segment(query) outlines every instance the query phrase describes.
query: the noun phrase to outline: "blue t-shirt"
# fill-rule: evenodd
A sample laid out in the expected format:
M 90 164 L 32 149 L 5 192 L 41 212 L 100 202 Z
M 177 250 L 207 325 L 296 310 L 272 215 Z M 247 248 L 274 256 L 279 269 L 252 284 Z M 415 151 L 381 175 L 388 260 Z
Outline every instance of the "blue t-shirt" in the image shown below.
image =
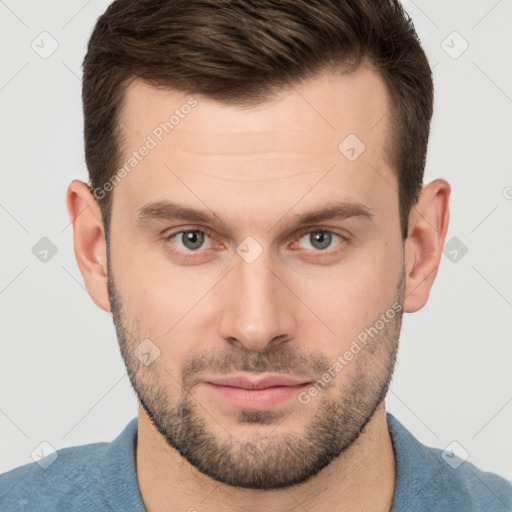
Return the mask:
M 84 512 L 99 511 L 146 512 L 138 487 L 135 465 L 135 445 L 137 434 L 137 418 L 133 418 L 120 435 L 110 443 L 103 442 L 61 449 L 54 453 L 38 461 L 14 469 L 0 475 L 0 512 L 28 511 L 39 512 Z M 508 481 L 493 473 L 481 471 L 467 461 L 462 462 L 456 455 L 423 445 L 391 414 L 387 412 L 387 421 L 396 458 L 396 483 L 392 512 L 512 512 L 512 486 Z M 50 456 L 55 459 L 45 470 L 41 467 Z

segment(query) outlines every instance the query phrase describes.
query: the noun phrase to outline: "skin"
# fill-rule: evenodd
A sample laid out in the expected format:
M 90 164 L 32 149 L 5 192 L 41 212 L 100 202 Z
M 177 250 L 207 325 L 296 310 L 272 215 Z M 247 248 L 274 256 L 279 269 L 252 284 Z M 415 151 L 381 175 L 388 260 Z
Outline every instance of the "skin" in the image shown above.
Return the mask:
M 440 178 L 426 185 L 409 217 L 409 232 L 405 245 L 400 238 L 397 179 L 385 152 L 389 133 L 387 113 L 392 109 L 383 79 L 372 69 L 362 68 L 346 76 L 329 71 L 283 92 L 275 100 L 250 108 L 229 106 L 196 94 L 197 105 L 114 189 L 109 263 L 100 208 L 86 183 L 75 180 L 68 187 L 67 206 L 73 223 L 75 255 L 88 290 L 96 305 L 113 313 L 121 349 L 133 386 L 148 403 L 138 406 L 137 477 L 143 500 L 149 511 L 180 510 L 299 510 L 390 511 L 395 487 L 394 455 L 385 417 L 385 402 L 379 399 L 391 376 L 400 331 L 401 313 L 333 378 L 329 386 L 306 405 L 293 398 L 267 411 L 245 412 L 213 394 L 201 381 L 211 369 L 217 375 L 253 362 L 255 369 L 317 378 L 350 348 L 352 341 L 397 301 L 408 314 L 424 307 L 436 275 L 448 226 L 450 185 Z M 334 441 L 325 434 L 336 425 L 346 445 L 335 446 L 338 456 L 293 487 L 284 486 L 266 490 L 236 487 L 211 477 L 179 453 L 151 420 L 148 408 L 164 426 L 183 400 L 188 400 L 196 421 L 210 437 L 210 450 L 216 442 L 236 465 L 259 471 L 277 469 L 280 454 L 299 468 L 308 464 L 283 450 L 285 439 L 310 454 Z M 125 132 L 124 162 L 173 111 L 186 103 L 190 95 L 157 89 L 136 81 L 127 89 L 122 119 Z M 227 226 L 221 229 L 201 223 L 164 219 L 137 223 L 137 210 L 152 201 L 173 200 L 218 216 Z M 331 201 L 351 201 L 365 204 L 373 215 L 371 221 L 361 217 L 328 220 L 292 229 L 292 216 L 321 207 Z M 184 229 L 210 231 L 195 260 L 188 259 L 182 239 L 165 237 Z M 355 161 L 349 161 L 337 148 L 349 133 L 356 134 L 367 148 Z M 161 355 L 149 366 L 142 365 L 132 352 L 145 337 L 158 346 Z M 262 253 L 250 264 L 236 253 L 237 246 L 249 235 L 262 247 Z M 335 236 L 325 252 L 315 248 L 307 234 L 329 228 L 345 239 Z M 183 370 L 202 356 L 207 363 L 184 375 Z M 366 401 L 361 414 L 354 405 L 355 399 Z M 328 413 L 349 411 L 350 417 Z

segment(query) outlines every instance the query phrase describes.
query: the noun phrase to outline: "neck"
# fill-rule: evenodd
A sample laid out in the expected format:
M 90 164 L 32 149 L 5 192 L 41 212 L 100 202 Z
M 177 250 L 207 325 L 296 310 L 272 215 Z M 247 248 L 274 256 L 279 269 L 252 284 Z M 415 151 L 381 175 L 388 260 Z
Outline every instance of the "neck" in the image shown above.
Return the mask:
M 136 451 L 136 466 L 138 482 L 142 498 L 148 511 L 155 512 L 174 510 L 210 512 L 221 510 L 228 512 L 241 510 L 254 511 L 284 511 L 291 512 L 307 510 L 313 512 L 338 510 L 346 512 L 357 512 L 369 510 L 377 512 L 390 512 L 395 486 L 395 462 L 392 444 L 387 425 L 384 403 L 382 403 L 356 441 L 343 453 L 315 476 L 301 485 L 280 489 L 263 491 L 231 487 L 216 481 L 198 471 L 173 448 L 168 445 L 166 441 L 156 429 L 140 404 L 138 414 L 138 433 Z

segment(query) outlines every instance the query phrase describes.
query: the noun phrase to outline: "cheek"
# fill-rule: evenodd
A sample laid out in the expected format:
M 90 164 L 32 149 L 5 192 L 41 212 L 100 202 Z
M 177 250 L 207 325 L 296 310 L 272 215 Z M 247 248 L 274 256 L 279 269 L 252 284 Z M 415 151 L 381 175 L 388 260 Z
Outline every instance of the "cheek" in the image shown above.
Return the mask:
M 199 271 L 199 266 L 179 267 L 163 256 L 163 249 L 159 251 L 132 247 L 129 254 L 125 251 L 118 251 L 113 258 L 116 285 L 122 298 L 127 318 L 140 337 L 151 339 L 159 347 L 161 354 L 160 360 L 174 375 L 175 369 L 204 349 L 207 340 L 212 337 L 211 329 L 219 315 L 211 301 L 211 290 L 220 277 L 214 270 L 205 267 Z
M 194 318 L 201 312 L 200 302 L 207 292 L 209 287 L 196 281 L 171 268 L 166 272 L 158 272 L 157 269 L 148 270 L 140 267 L 138 275 L 136 269 L 132 267 L 128 276 L 124 297 L 128 303 L 133 316 L 139 318 L 139 324 L 149 333 L 158 338 L 174 336 L 181 324 L 194 325 Z
M 367 327 L 373 325 L 375 321 L 391 307 L 395 300 L 398 292 L 397 288 L 403 264 L 400 250 L 390 250 L 392 243 L 380 242 L 359 251 L 339 264 L 308 275 L 307 279 L 299 276 L 296 281 L 297 287 L 292 287 L 309 308 L 304 314 L 302 328 L 309 330 L 306 339 L 316 340 L 316 347 L 319 347 L 319 335 L 331 340 L 326 346 L 331 346 L 336 354 L 348 346 L 354 338 Z
M 170 313 L 176 309 L 178 283 L 172 285 L 173 281 L 169 279 L 152 263 L 150 251 L 134 244 L 129 244 L 125 237 L 118 233 L 117 239 L 112 238 L 111 247 L 112 271 L 116 287 L 122 299 L 124 311 L 129 323 L 137 328 L 141 335 L 156 340 L 172 326 Z

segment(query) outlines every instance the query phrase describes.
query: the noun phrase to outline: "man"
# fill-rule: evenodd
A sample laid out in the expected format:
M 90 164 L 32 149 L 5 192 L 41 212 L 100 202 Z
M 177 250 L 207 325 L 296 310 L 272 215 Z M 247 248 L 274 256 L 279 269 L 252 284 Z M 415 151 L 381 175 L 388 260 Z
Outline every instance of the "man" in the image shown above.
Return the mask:
M 91 183 L 71 182 L 66 201 L 73 224 L 75 255 L 89 293 L 99 308 L 111 311 L 128 374 L 140 402 L 138 414 L 115 441 L 64 449 L 46 469 L 31 463 L 0 476 L 2 510 L 238 511 L 497 511 L 512 510 L 512 490 L 505 480 L 465 462 L 455 470 L 442 460 L 440 451 L 420 444 L 385 408 L 384 401 L 394 367 L 403 312 L 413 313 L 425 306 L 437 272 L 448 226 L 450 185 L 440 178 L 422 187 L 433 100 L 431 71 L 412 24 L 397 1 L 299 0 L 116 0 L 96 23 L 84 62 L 83 91 L 86 157 Z

